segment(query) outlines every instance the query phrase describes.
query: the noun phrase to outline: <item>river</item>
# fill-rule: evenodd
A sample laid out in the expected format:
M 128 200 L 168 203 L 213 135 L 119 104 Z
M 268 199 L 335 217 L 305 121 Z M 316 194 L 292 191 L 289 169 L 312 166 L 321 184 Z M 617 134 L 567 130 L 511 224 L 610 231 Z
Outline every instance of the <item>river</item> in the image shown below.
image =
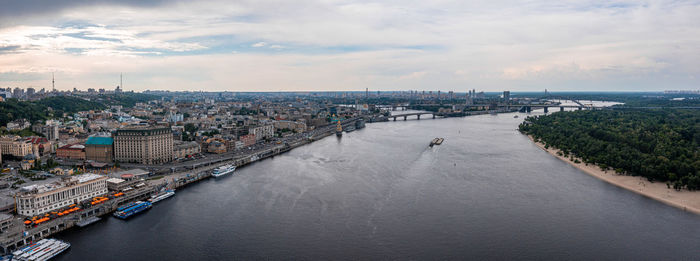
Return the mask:
M 366 128 L 345 134 L 340 138 L 331 136 L 281 155 L 240 168 L 231 176 L 203 181 L 177 191 L 176 196 L 158 203 L 149 211 L 126 221 L 105 216 L 102 221 L 84 228 L 68 231 L 55 236 L 72 243 L 72 248 L 57 259 L 64 260 L 189 260 L 280 259 L 290 260 L 427 259 L 554 259 L 593 260 L 618 259 L 639 260 L 700 259 L 700 216 L 677 209 L 606 183 L 584 173 L 542 151 L 515 129 L 527 114 L 510 113 L 459 118 L 413 120 L 367 124 Z M 427 146 L 433 137 L 445 137 L 445 143 L 431 148 Z

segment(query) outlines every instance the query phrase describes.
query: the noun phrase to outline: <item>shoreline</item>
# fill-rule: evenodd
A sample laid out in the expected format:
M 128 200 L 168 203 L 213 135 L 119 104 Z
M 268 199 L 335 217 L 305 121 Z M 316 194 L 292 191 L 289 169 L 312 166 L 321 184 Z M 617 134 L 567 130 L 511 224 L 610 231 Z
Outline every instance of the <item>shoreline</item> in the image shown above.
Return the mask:
M 534 139 L 531 135 L 527 135 L 530 140 L 538 147 L 553 156 L 594 177 L 611 184 L 617 186 L 677 208 L 682 210 L 700 215 L 700 191 L 692 191 L 684 190 L 678 191 L 672 188 L 667 188 L 666 183 L 658 182 L 649 182 L 646 178 L 638 176 L 633 176 L 619 175 L 610 170 L 606 172 L 594 164 L 576 163 L 566 157 L 557 155 L 558 149 L 552 148 L 546 149 L 543 143 L 534 141 Z

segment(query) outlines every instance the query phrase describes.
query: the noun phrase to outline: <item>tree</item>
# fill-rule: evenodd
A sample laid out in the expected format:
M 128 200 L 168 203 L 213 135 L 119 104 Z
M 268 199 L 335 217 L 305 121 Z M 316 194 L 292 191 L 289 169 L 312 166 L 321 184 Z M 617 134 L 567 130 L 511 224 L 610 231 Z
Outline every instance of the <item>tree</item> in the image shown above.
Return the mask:
M 668 181 L 677 189 L 686 188 L 690 190 L 700 189 L 700 153 L 695 152 L 700 145 L 700 110 L 677 109 L 637 110 L 627 109 L 625 110 L 606 110 L 559 112 L 541 116 L 529 117 L 518 127 L 521 132 L 532 136 L 534 140 L 539 140 L 548 146 L 560 149 L 557 155 L 570 157 L 572 161 L 580 159 L 587 163 L 593 163 L 605 170 L 612 168 L 618 173 L 644 177 L 651 181 Z M 695 102 L 700 104 L 700 100 Z

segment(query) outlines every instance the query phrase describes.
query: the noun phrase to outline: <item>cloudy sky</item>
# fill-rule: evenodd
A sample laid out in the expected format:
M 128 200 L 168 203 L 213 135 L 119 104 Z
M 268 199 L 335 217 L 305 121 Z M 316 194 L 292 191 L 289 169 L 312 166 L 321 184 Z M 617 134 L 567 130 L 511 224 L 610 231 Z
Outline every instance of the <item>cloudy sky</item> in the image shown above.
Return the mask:
M 119 82 L 119 74 L 124 73 L 124 87 L 128 90 L 284 91 L 295 90 L 452 90 L 518 91 L 627 90 L 700 89 L 700 1 L 544 1 L 395 0 L 378 2 L 333 0 L 157 1 L 132 0 L 0 0 L 0 86 L 50 88 L 51 72 L 55 72 L 58 89 L 114 88 Z

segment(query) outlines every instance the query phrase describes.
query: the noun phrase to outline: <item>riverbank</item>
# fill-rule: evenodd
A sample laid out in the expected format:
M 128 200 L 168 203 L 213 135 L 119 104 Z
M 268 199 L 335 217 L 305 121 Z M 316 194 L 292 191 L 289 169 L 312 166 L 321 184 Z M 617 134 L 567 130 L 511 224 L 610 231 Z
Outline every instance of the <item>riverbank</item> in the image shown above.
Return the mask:
M 637 193 L 642 195 L 662 202 L 672 206 L 677 207 L 683 210 L 695 213 L 700 215 L 700 191 L 693 191 L 683 190 L 679 191 L 667 187 L 666 183 L 656 182 L 650 182 L 645 178 L 637 176 L 632 176 L 620 175 L 610 170 L 606 171 L 593 164 L 577 163 L 566 157 L 557 155 L 558 149 L 552 148 L 545 148 L 544 144 L 540 142 L 535 142 L 532 136 L 528 136 L 539 148 L 579 169 L 588 174 L 602 180 L 617 186 Z

